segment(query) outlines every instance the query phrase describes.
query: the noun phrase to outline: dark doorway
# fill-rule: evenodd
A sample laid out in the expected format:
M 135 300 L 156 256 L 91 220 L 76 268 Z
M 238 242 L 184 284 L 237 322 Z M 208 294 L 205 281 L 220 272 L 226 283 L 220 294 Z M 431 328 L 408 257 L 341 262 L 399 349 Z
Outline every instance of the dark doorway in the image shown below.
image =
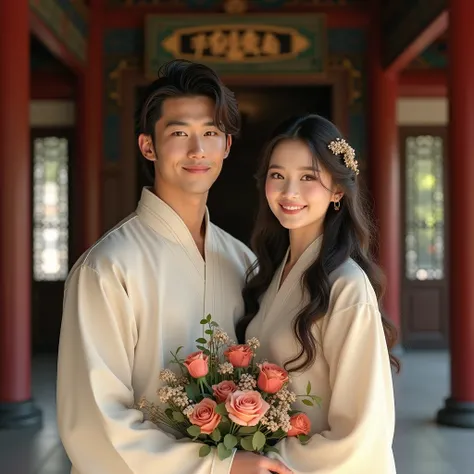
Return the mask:
M 322 85 L 320 86 L 271 86 L 265 87 L 231 86 L 237 98 L 242 116 L 242 127 L 240 137 L 235 139 L 229 156 L 226 160 L 221 175 L 210 191 L 208 205 L 212 221 L 217 225 L 248 245 L 255 216 L 257 201 L 256 183 L 254 178 L 260 153 L 274 128 L 284 119 L 291 115 L 312 112 L 332 120 L 332 85 Z M 138 193 L 140 194 L 143 186 L 151 184 L 143 171 L 143 158 L 137 159 L 138 167 Z M 137 146 L 137 156 L 141 157 Z

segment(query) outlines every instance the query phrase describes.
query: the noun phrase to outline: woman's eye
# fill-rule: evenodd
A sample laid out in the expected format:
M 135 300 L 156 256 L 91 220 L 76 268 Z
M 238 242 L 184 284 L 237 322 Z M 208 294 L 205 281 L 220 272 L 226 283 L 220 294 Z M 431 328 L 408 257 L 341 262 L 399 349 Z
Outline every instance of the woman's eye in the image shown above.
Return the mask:
M 282 175 L 279 173 L 275 172 L 270 174 L 270 178 L 275 179 L 283 179 Z
M 317 179 L 316 176 L 308 175 L 306 175 L 302 177 L 302 180 L 305 181 L 312 181 Z

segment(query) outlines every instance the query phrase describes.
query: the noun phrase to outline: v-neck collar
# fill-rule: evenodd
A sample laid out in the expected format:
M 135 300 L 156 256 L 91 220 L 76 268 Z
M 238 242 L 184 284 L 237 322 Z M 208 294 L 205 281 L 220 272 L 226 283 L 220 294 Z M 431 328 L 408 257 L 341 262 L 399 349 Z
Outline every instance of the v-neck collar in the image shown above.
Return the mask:
M 157 196 L 148 188 L 144 187 L 141 196 L 136 212 L 139 218 L 142 220 L 155 231 L 168 239 L 177 243 L 184 249 L 190 258 L 201 272 L 205 262 L 187 226 L 181 218 L 170 206 Z M 207 260 L 212 246 L 212 231 L 208 208 L 206 207 L 205 218 L 205 230 L 204 249 Z
M 303 273 L 314 261 L 318 256 L 320 251 L 323 238 L 323 235 L 320 235 L 308 246 L 296 262 L 287 275 L 284 281 L 282 283 L 281 281 L 283 274 L 290 252 L 290 248 L 288 248 L 280 266 L 275 276 L 275 284 L 274 288 L 275 300 L 278 298 L 282 302 L 285 300 L 288 294 L 292 289 L 300 280 Z

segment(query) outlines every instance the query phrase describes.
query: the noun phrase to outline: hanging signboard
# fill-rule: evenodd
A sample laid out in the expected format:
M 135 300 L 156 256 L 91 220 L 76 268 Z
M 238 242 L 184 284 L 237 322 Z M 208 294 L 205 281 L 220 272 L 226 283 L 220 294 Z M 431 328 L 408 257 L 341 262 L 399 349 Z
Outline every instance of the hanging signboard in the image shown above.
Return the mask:
M 160 65 L 172 59 L 179 58 L 208 64 L 221 74 L 301 74 L 324 75 L 326 71 L 326 28 L 324 15 L 305 14 L 301 15 L 272 15 L 258 16 L 252 15 L 238 16 L 222 14 L 223 15 L 208 15 L 172 16 L 154 15 L 147 17 L 145 45 L 145 72 L 148 77 L 155 77 Z

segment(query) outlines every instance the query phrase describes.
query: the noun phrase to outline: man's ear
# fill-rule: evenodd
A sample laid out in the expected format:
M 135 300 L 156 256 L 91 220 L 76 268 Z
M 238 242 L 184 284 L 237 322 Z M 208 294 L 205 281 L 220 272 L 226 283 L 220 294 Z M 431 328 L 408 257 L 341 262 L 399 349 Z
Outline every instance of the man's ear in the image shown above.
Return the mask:
M 152 139 L 150 135 L 140 134 L 138 138 L 138 145 L 143 156 L 148 160 L 152 161 L 156 161 L 156 156 L 154 148 Z
M 226 137 L 226 148 L 224 156 L 224 159 L 227 158 L 230 152 L 231 147 L 232 143 L 232 135 L 228 134 Z

